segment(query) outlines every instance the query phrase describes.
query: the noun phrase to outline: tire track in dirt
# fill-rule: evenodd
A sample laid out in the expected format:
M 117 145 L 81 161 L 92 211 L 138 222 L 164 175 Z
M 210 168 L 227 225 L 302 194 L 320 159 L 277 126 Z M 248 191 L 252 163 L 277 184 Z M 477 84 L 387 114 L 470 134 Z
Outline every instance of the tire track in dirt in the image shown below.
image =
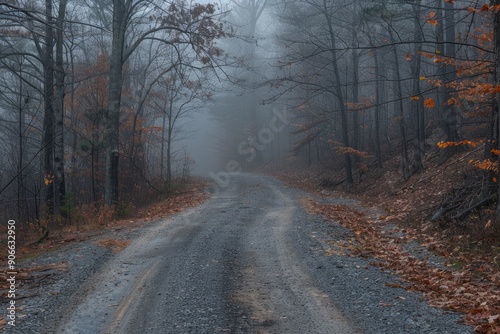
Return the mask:
M 240 261 L 247 264 L 240 271 L 238 276 L 241 280 L 238 288 L 232 297 L 248 314 L 250 326 L 253 332 L 264 334 L 273 333 L 311 333 L 326 334 L 337 333 L 341 334 L 360 333 L 360 329 L 354 329 L 343 315 L 330 301 L 330 296 L 317 288 L 312 280 L 301 267 L 295 254 L 296 250 L 287 237 L 287 233 L 294 216 L 296 208 L 294 201 L 275 187 L 270 185 L 273 196 L 274 204 L 260 217 L 256 217 L 258 229 L 250 229 L 247 242 L 242 246 L 254 245 L 244 252 Z

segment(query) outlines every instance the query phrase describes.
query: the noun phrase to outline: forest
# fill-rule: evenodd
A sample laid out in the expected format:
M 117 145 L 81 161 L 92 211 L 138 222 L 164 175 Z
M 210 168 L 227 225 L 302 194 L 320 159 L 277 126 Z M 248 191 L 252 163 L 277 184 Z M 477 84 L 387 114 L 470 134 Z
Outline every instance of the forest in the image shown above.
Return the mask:
M 500 223 L 498 192 L 500 73 L 500 1 L 430 0 L 367 1 L 363 0 L 239 0 L 217 3 L 194 3 L 184 0 L 10 0 L 0 2 L 0 160 L 0 210 L 3 220 L 13 219 L 30 225 L 50 221 L 65 225 L 78 220 L 79 211 L 98 215 L 106 210 L 124 214 L 130 205 L 139 206 L 176 189 L 194 173 L 209 176 L 222 187 L 234 172 L 253 170 L 275 161 L 302 161 L 305 171 L 311 164 L 320 164 L 323 169 L 343 172 L 337 179 L 325 177 L 320 182 L 327 187 L 342 185 L 347 188 L 366 181 L 362 178 L 371 170 L 383 170 L 387 161 L 397 156 L 397 177 L 409 181 L 426 168 L 426 157 L 435 155 L 441 164 L 457 154 L 472 151 L 470 162 L 473 182 L 466 190 L 467 201 L 444 203 L 436 218 L 451 211 L 456 219 L 486 205 L 498 205 L 495 222 Z M 185 142 L 202 130 L 212 133 L 209 138 L 190 142 L 199 151 L 209 152 L 210 161 L 196 157 Z

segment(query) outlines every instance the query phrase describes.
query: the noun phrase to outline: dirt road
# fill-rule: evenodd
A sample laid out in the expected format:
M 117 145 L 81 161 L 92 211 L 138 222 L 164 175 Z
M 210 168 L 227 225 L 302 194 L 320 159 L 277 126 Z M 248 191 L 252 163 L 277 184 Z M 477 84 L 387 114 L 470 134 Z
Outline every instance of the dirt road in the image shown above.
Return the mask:
M 325 256 L 321 241 L 330 238 L 342 238 L 348 233 L 339 226 L 328 225 L 318 217 L 308 215 L 301 207 L 299 200 L 304 194 L 285 188 L 272 178 L 247 174 L 234 177 L 226 188 L 216 190 L 209 201 L 198 207 L 148 226 L 138 232 L 130 246 L 106 262 L 96 274 L 89 274 L 84 284 L 54 311 L 41 332 L 52 333 L 314 333 L 472 333 L 471 329 L 458 323 L 459 317 L 430 307 L 417 296 L 401 289 L 390 288 L 385 283 L 395 283 L 397 279 L 368 264 L 369 260 L 346 256 Z
M 82 301 L 61 324 L 58 331 L 66 333 L 207 333 L 260 330 L 264 332 L 295 333 L 355 333 L 350 324 L 331 303 L 328 296 L 315 286 L 311 278 L 297 260 L 296 249 L 287 236 L 298 205 L 275 186 L 266 184 L 260 178 L 247 176 L 236 179 L 204 205 L 156 226 L 135 241 L 131 246 L 109 263 L 95 279 Z

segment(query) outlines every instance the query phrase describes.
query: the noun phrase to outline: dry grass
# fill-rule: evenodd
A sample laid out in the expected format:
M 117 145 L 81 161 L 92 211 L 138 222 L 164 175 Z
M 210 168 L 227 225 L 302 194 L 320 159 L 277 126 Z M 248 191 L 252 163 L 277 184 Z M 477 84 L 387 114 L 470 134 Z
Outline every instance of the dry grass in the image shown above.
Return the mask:
M 23 226 L 16 226 L 16 255 L 17 259 L 29 257 L 35 257 L 42 253 L 55 249 L 68 243 L 87 240 L 112 230 L 119 230 L 125 228 L 131 228 L 140 226 L 147 222 L 170 216 L 185 209 L 199 205 L 209 198 L 206 189 L 207 183 L 202 180 L 196 180 L 182 190 L 172 193 L 167 197 L 160 198 L 155 202 L 136 209 L 133 205 L 127 205 L 128 214 L 127 218 L 118 218 L 111 207 L 98 207 L 92 204 L 86 204 L 74 210 L 70 224 L 59 219 L 47 219 L 36 224 L 30 224 Z M 0 245 L 0 265 L 5 266 L 7 255 L 6 240 L 1 240 Z M 102 246 L 117 249 L 124 246 L 109 241 L 109 245 L 102 244 Z M 6 234 L 6 227 L 0 227 L 0 233 Z

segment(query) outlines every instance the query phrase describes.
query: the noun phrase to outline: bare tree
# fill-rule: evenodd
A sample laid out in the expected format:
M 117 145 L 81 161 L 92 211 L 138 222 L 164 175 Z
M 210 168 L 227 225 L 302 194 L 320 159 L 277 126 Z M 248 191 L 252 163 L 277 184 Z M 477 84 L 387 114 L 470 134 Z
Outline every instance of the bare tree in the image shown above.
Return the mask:
M 500 85 L 500 11 L 496 10 L 493 19 L 493 27 L 494 35 L 493 39 L 494 55 L 494 81 L 496 85 Z M 500 95 L 496 94 L 493 107 L 494 120 L 493 124 L 495 124 L 498 129 L 493 129 L 495 134 L 496 147 L 499 148 L 500 132 L 499 112 L 500 100 Z M 500 225 L 500 200 L 498 200 L 496 210 L 496 223 Z M 491 4 L 498 7 L 500 6 L 500 0 L 492 0 Z M 498 194 L 498 198 L 500 198 L 500 185 L 497 190 Z M 500 165 L 500 154 L 498 158 L 498 162 Z
M 105 131 L 105 138 L 107 154 L 106 161 L 105 203 L 110 206 L 118 201 L 119 179 L 119 146 L 118 139 L 120 120 L 120 113 L 123 79 L 123 66 L 132 53 L 146 40 L 152 39 L 171 45 L 190 44 L 199 58 L 201 64 L 208 64 L 213 56 L 219 55 L 220 51 L 214 44 L 216 39 L 224 35 L 221 24 L 214 22 L 215 7 L 211 4 L 207 5 L 197 4 L 191 7 L 184 1 L 180 0 L 171 4 L 167 11 L 155 5 L 155 3 L 147 0 L 113 0 L 113 33 L 110 62 L 109 99 L 109 109 L 107 113 Z M 141 27 L 134 27 L 141 32 L 134 36 L 129 29 L 133 29 L 132 22 L 141 22 L 137 15 L 142 15 L 142 19 L 153 18 Z M 143 14 L 148 12 L 148 17 Z M 127 37 L 132 37 L 128 41 Z
M 66 11 L 67 0 L 59 0 L 58 14 L 55 26 L 56 46 L 55 65 L 54 63 L 55 81 L 54 104 L 53 110 L 54 114 L 54 149 L 53 168 L 54 178 L 53 182 L 54 196 L 54 214 L 61 215 L 61 206 L 64 205 L 66 190 L 64 164 L 65 166 L 64 148 L 64 100 L 66 88 L 65 80 L 66 74 L 66 70 L 63 62 L 64 48 L 64 23 Z

